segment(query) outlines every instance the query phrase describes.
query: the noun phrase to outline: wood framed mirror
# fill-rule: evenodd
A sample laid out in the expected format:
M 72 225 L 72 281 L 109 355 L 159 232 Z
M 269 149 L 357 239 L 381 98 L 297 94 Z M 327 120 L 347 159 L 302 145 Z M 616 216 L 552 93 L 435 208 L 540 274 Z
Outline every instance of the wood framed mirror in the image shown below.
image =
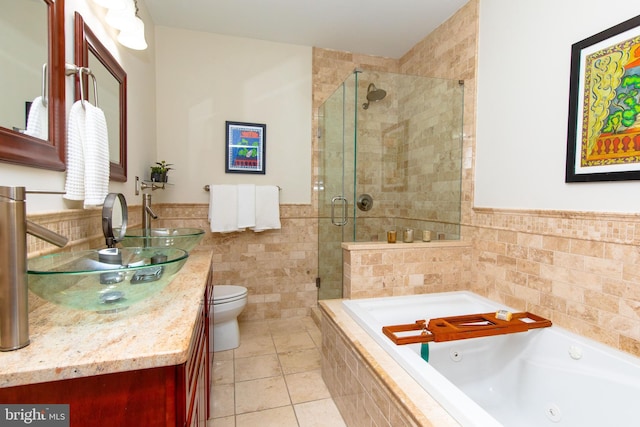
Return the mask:
M 94 94 L 93 83 L 86 74 L 82 74 L 85 98 L 96 106 L 96 94 L 98 105 L 105 113 L 109 138 L 110 166 L 110 180 L 123 182 L 127 181 L 127 102 L 126 98 L 127 86 L 127 77 L 125 71 L 95 35 L 85 22 L 80 14 L 76 12 L 74 17 L 75 25 L 75 66 L 90 68 L 96 79 L 97 88 Z M 76 100 L 80 100 L 80 81 L 76 76 L 75 95 Z
M 2 71 L 3 79 L 0 89 L 3 94 L 0 104 L 3 119 L 0 123 L 0 161 L 21 165 L 60 171 L 65 171 L 65 145 L 66 133 L 65 104 L 65 67 L 64 0 L 32 0 L 16 2 L 9 0 L 1 0 L 3 13 L 0 22 L 2 28 L 0 40 L 0 67 Z M 37 99 L 44 99 L 43 108 L 38 110 L 38 132 L 28 132 L 28 123 L 29 111 Z

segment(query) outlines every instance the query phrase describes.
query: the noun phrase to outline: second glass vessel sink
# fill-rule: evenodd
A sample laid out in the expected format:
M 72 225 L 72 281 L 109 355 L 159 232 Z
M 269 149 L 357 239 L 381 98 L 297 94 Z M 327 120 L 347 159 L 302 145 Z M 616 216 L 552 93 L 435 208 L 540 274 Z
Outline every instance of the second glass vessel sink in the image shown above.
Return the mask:
M 198 244 L 205 234 L 204 230 L 197 228 L 152 228 L 149 235 L 147 237 L 144 229 L 137 229 L 127 230 L 124 237 L 119 243 L 125 247 L 170 247 L 182 249 L 189 252 Z

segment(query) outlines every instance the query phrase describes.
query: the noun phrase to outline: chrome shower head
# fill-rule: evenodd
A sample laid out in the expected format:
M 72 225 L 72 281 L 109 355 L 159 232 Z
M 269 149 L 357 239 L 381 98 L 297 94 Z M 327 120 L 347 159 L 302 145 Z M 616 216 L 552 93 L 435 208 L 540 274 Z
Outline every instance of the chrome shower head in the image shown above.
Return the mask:
M 362 105 L 363 109 L 368 109 L 370 102 L 375 102 L 383 99 L 386 95 L 386 91 L 382 89 L 377 89 L 374 83 L 370 83 L 368 87 L 367 92 L 366 99 L 367 97 L 367 102 Z

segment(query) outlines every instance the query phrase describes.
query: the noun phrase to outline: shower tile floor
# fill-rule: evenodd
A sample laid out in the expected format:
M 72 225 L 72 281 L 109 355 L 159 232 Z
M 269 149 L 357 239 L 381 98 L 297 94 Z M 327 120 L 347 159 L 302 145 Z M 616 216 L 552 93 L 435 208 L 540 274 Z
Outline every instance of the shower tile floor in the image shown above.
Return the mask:
M 321 332 L 311 317 L 306 318 L 244 322 L 240 322 L 240 346 L 233 350 L 214 353 L 212 401 L 213 419 L 208 420 L 207 427 L 327 427 L 341 427 L 345 424 L 321 376 Z

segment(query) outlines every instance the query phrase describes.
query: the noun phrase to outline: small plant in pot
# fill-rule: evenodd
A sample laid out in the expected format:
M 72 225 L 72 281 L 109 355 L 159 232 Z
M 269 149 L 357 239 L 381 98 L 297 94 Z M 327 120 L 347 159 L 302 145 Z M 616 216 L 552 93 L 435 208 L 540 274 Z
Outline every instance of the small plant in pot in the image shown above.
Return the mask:
M 167 163 L 164 160 L 160 162 L 156 162 L 154 166 L 151 166 L 151 182 L 160 182 L 164 183 L 168 182 L 168 171 L 174 169 L 170 167 L 174 164 Z

